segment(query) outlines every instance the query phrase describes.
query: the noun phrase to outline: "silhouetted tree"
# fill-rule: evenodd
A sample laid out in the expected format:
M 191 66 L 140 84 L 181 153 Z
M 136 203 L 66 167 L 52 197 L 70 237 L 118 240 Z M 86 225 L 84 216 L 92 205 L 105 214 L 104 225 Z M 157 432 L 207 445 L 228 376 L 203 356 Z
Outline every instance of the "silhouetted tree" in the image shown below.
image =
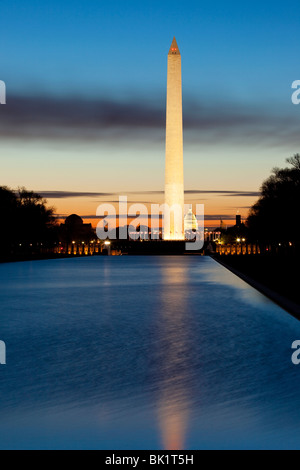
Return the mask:
M 24 242 L 36 243 L 41 242 L 47 242 L 52 236 L 53 229 L 56 227 L 56 222 L 54 216 L 54 209 L 46 206 L 47 201 L 33 191 L 28 191 L 24 188 L 19 188 L 17 193 L 18 209 L 18 230 L 19 234 L 18 239 Z
M 0 210 L 1 218 L 0 241 L 0 254 L 6 251 L 9 245 L 9 248 L 16 238 L 17 225 L 17 221 L 18 213 L 17 215 L 18 203 L 17 198 L 15 193 L 6 187 L 0 187 Z
M 286 160 L 291 166 L 283 169 L 278 168 L 274 168 L 271 175 L 262 185 L 260 198 L 252 207 L 247 220 L 247 224 L 251 238 L 258 241 L 270 243 L 295 243 L 300 241 L 300 223 L 299 214 L 300 192 L 300 154 L 297 154 Z
M 46 201 L 39 195 L 31 191 L 28 191 L 24 188 L 20 188 L 16 192 L 6 187 L 0 187 L 0 207 L 1 213 L 0 252 L 1 256 L 10 254 L 17 246 L 25 244 L 33 244 L 52 242 L 56 237 L 56 223 L 54 215 L 54 209 L 46 206 Z

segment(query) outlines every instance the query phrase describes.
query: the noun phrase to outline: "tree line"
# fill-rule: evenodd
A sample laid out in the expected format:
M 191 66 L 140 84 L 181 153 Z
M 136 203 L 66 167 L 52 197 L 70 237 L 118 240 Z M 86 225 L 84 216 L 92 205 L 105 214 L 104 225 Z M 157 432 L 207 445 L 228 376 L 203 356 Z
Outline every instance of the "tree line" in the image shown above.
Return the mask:
M 0 254 L 8 254 L 20 247 L 28 245 L 37 246 L 50 243 L 57 237 L 57 226 L 53 208 L 46 205 L 46 200 L 34 192 L 21 188 L 15 191 L 7 187 L 2 186 L 0 189 L 0 211 L 2 223 L 0 233 Z
M 300 154 L 296 154 L 285 161 L 290 165 L 284 168 L 274 168 L 269 178 L 264 181 L 260 189 L 261 194 L 257 202 L 251 208 L 246 223 L 249 233 L 249 237 L 253 240 L 272 244 L 299 245 L 300 239 L 300 219 L 299 215 L 300 193 Z

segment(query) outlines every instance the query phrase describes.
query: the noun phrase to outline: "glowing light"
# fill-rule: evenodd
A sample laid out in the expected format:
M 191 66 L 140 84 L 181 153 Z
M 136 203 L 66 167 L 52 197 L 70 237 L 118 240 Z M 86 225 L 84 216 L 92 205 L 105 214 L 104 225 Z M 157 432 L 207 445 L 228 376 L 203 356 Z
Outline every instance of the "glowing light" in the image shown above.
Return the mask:
M 112 243 L 109 241 L 105 241 L 104 244 L 108 246 L 109 245 Z

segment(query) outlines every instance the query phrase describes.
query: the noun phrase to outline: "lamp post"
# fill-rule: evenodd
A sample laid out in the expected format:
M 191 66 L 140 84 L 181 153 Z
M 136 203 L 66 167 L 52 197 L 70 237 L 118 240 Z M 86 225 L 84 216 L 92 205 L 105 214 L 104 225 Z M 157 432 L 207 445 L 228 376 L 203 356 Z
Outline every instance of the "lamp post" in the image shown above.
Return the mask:
M 236 240 L 237 244 L 236 242 L 236 254 L 238 255 L 239 254 L 238 251 L 238 246 L 241 241 L 240 237 L 239 239 L 238 237 Z
M 247 254 L 247 246 L 245 245 L 245 253 L 243 251 L 243 244 L 242 246 L 242 255 Z M 242 238 L 242 243 L 246 244 L 245 243 L 246 241 L 246 239 L 244 238 Z
M 107 239 L 104 243 L 105 247 L 107 250 L 107 254 L 110 255 L 111 253 L 111 242 L 108 240 Z

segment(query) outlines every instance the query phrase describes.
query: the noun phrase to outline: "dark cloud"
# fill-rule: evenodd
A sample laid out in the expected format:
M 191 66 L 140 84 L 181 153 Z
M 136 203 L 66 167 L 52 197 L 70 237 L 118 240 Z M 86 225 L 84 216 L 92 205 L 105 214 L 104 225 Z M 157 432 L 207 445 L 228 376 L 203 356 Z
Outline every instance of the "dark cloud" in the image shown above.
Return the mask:
M 9 137 L 46 138 L 54 137 L 59 138 L 86 139 L 101 139 L 104 133 L 111 138 L 110 130 L 124 136 L 122 130 L 134 129 L 139 130 L 146 128 L 164 128 L 164 110 L 156 108 L 149 104 L 136 101 L 125 103 L 107 99 L 90 100 L 65 98 L 31 97 L 20 97 L 12 96 L 7 101 L 4 112 L 0 113 L 0 135 Z
M 235 215 L 223 214 L 219 214 L 215 215 L 211 214 L 205 214 L 204 217 L 205 220 L 208 221 L 220 220 L 227 221 L 235 221 Z
M 256 191 L 245 191 L 219 190 L 187 190 L 186 189 L 185 194 L 217 194 L 227 196 L 232 196 L 251 197 L 255 197 L 260 195 L 260 193 Z
M 210 214 L 205 214 L 203 218 L 207 221 L 223 220 L 224 221 L 232 221 L 236 220 L 234 215 L 226 214 L 216 214 L 218 215 Z M 97 216 L 95 214 L 91 215 L 81 215 L 79 216 L 83 219 L 98 220 L 114 218 L 114 216 L 112 216 L 108 215 L 104 217 L 102 216 Z M 150 215 L 148 214 L 142 214 L 138 215 L 134 214 L 129 214 L 127 217 L 130 219 L 136 218 L 138 216 L 144 218 L 150 217 Z M 55 216 L 60 219 L 67 217 L 66 215 L 58 214 Z M 120 215 L 120 217 L 117 213 L 116 218 L 118 219 L 122 219 L 126 218 L 126 215 Z M 153 216 L 154 220 L 156 218 L 162 219 L 162 214 L 158 214 Z
M 38 191 L 38 192 L 43 198 L 52 199 L 63 199 L 68 198 L 87 197 L 105 197 L 112 196 L 116 195 L 114 193 L 88 192 L 63 191 Z
M 76 98 L 61 98 L 9 96 L 5 107 L 1 106 L 0 121 L 0 136 L 4 137 L 33 139 L 42 138 L 52 139 L 93 140 L 108 140 L 114 144 L 123 139 L 128 139 L 133 143 L 141 138 L 145 140 L 156 140 L 163 141 L 165 124 L 165 99 L 158 105 L 158 100 L 142 100 L 139 96 L 126 102 L 105 98 L 92 100 Z M 215 139 L 256 143 L 266 141 L 272 145 L 292 143 L 299 144 L 299 137 L 298 124 L 293 116 L 268 107 L 256 104 L 251 105 L 232 102 L 208 101 L 207 97 L 203 97 L 199 102 L 188 100 L 184 104 L 184 129 L 192 134 L 188 137 L 188 142 L 217 143 Z
M 41 196 L 48 199 L 62 199 L 67 198 L 88 197 L 101 197 L 118 196 L 138 194 L 143 195 L 163 195 L 164 191 L 160 190 L 158 191 L 145 191 L 127 192 L 126 194 L 112 193 L 90 192 L 61 191 L 37 191 Z M 250 197 L 256 197 L 260 195 L 260 193 L 256 191 L 247 191 L 215 190 L 186 190 L 184 194 L 214 194 L 227 196 Z M 118 203 L 118 200 L 112 200 L 110 201 L 104 201 L 102 202 Z
M 239 192 L 228 194 L 223 194 L 226 196 L 246 197 L 259 197 L 261 193 L 257 191 L 252 191 L 246 192 L 248 191 L 242 191 L 244 192 Z

